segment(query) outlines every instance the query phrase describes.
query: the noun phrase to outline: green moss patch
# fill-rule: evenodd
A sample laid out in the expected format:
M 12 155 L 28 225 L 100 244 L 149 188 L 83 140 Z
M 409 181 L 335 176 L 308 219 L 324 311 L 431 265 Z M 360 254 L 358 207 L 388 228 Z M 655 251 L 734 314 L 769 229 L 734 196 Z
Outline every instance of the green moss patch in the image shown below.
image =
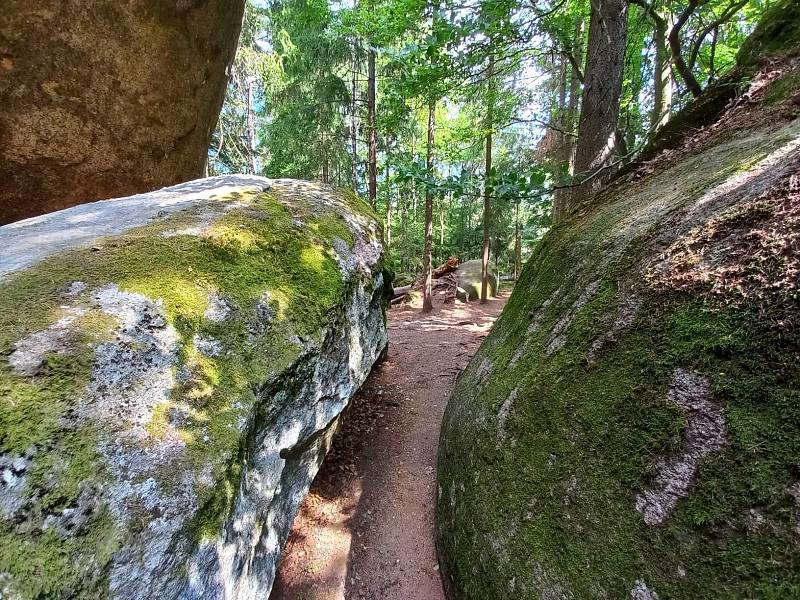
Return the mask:
M 793 251 L 767 244 L 765 232 L 780 231 L 783 241 L 792 240 L 796 222 L 782 174 L 753 174 L 765 159 L 797 138 L 796 123 L 763 124 L 739 138 L 721 133 L 634 182 L 617 182 L 584 213 L 556 226 L 535 250 L 493 330 L 457 383 L 444 418 L 439 454 L 437 516 L 440 554 L 446 586 L 453 598 L 481 600 L 507 598 L 624 598 L 642 584 L 662 598 L 789 598 L 800 594 L 798 509 L 793 490 L 800 478 L 800 340 L 790 318 L 798 309 L 796 295 L 784 276 Z M 677 368 L 700 373 L 710 381 L 710 398 L 723 409 L 726 426 L 724 448 L 702 459 L 692 486 L 661 526 L 649 526 L 635 507 L 638 495 L 654 486 L 659 461 L 681 454 L 689 415 L 668 400 L 668 388 Z M 758 201 L 747 192 L 754 179 L 764 184 L 751 189 L 771 191 Z M 785 175 L 794 172 L 791 161 L 774 166 Z M 684 267 L 698 276 L 690 282 L 682 276 Z M 714 193 L 733 178 L 740 183 Z
M 9 456 L 33 455 L 25 489 L 32 503 L 24 523 L 0 522 L 0 573 L 13 573 L 16 591 L 24 597 L 63 597 L 103 586 L 104 567 L 126 535 L 106 513 L 95 514 L 86 529 L 65 540 L 53 531 L 30 530 L 27 522 L 36 523 L 75 504 L 86 481 L 102 486 L 108 478 L 96 449 L 105 435 L 87 420 L 75 427 L 68 424 L 89 384 L 97 344 L 113 339 L 116 320 L 94 308 L 90 292 L 111 283 L 161 302 L 169 323 L 179 334 L 179 383 L 168 402 L 158 405 L 146 430 L 155 439 L 177 434 L 186 446 L 184 467 L 198 470 L 211 467 L 214 486 L 197 490 L 203 507 L 189 533 L 198 541 L 215 537 L 232 504 L 241 469 L 238 462 L 245 441 L 241 420 L 253 414 L 258 391 L 298 357 L 298 340 L 316 340 L 347 291 L 333 246 L 343 243 L 352 248 L 355 236 L 336 208 L 296 201 L 286 186 L 277 185 L 268 193 L 248 193 L 207 201 L 214 211 L 235 200 L 209 225 L 203 225 L 203 208 L 193 209 L 94 243 L 94 247 L 63 252 L 2 280 L 0 291 L 0 452 Z M 76 321 L 66 347 L 47 356 L 33 377 L 16 373 L 6 360 L 19 340 L 47 328 L 64 315 L 64 306 L 76 306 L 87 310 Z M 194 342 L 197 336 L 217 341 L 224 350 L 213 357 L 199 353 Z M 208 319 L 210 297 L 223 298 L 228 312 L 220 319 Z M 73 281 L 86 283 L 85 291 L 72 296 L 67 293 Z M 158 483 L 168 487 L 175 473 L 161 472 Z M 202 234 L 181 234 L 188 226 L 200 224 Z M 350 199 L 333 199 L 346 207 Z

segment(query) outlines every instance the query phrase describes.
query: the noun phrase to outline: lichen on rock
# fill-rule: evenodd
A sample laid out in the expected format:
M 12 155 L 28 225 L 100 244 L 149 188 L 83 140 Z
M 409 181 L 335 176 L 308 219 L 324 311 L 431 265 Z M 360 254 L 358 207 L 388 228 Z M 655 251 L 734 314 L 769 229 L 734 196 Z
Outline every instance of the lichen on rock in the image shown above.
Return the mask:
M 233 176 L 196 182 L 130 198 L 89 204 L 0 229 L 0 242 L 16 249 L 0 259 L 0 591 L 9 597 L 78 596 L 149 599 L 156 592 L 167 598 L 262 598 L 268 596 L 278 557 L 295 513 L 323 457 L 339 416 L 386 345 L 385 306 L 392 287 L 383 265 L 379 226 L 359 200 L 317 184 Z M 82 216 L 95 214 L 95 230 Z M 133 217 L 121 225 L 118 213 Z
M 726 428 L 723 410 L 710 399 L 709 380 L 702 375 L 677 368 L 672 376 L 667 395 L 668 401 L 687 412 L 687 424 L 682 434 L 681 448 L 678 456 L 658 460 L 656 466 L 655 487 L 638 495 L 636 499 L 636 509 L 643 515 L 645 523 L 652 525 L 662 525 L 675 508 L 679 499 L 688 495 L 693 485 L 701 461 L 710 454 L 722 450 L 726 442 Z

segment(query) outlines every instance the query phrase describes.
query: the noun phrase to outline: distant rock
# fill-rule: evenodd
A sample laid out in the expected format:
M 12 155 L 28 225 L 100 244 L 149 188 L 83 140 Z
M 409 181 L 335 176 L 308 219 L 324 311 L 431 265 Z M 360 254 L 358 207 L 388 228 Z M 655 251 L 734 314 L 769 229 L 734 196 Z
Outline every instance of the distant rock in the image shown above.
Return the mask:
M 465 301 L 471 301 L 479 299 L 481 295 L 482 281 L 482 260 L 471 260 L 460 264 L 456 273 L 456 278 L 458 287 L 456 293 L 457 300 Z M 492 268 L 490 263 L 487 292 L 490 297 L 496 296 L 499 286 L 499 278 Z
M 312 183 L 231 176 L 192 182 L 148 194 L 83 205 L 0 228 L 0 376 L 0 598 L 267 599 L 278 559 L 296 512 L 322 460 L 340 415 L 386 346 L 385 310 L 392 288 L 385 269 L 379 227 L 360 200 Z M 301 218 L 304 228 L 290 226 Z

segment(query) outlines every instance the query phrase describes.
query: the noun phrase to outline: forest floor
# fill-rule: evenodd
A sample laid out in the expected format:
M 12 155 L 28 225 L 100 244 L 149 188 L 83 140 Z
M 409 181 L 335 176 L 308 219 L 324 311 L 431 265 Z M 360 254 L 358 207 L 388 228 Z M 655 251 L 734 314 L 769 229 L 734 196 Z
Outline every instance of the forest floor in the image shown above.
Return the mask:
M 436 483 L 436 460 L 440 426 L 445 406 L 458 373 L 463 370 L 500 313 L 509 295 L 505 293 L 487 303 L 451 304 L 436 306 L 434 312 L 424 315 L 417 310 L 392 310 L 389 314 L 390 347 L 386 360 L 373 371 L 350 407 L 328 455 L 294 523 L 279 568 L 270 600 L 444 600 L 434 542 L 434 518 Z

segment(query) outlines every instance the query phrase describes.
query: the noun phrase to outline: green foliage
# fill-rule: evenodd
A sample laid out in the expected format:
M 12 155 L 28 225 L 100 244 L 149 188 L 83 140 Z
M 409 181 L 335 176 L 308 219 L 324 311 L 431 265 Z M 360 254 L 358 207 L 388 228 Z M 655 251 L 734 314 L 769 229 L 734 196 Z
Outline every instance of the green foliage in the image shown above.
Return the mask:
M 377 108 L 378 194 L 376 210 L 383 215 L 394 262 L 400 271 L 412 275 L 421 268 L 424 226 L 424 194 L 429 191 L 435 198 L 433 253 L 435 263 L 453 254 L 465 260 L 479 256 L 482 235 L 482 196 L 485 184 L 493 187 L 492 253 L 499 271 L 512 272 L 516 242 L 525 258 L 548 225 L 553 186 L 571 182 L 570 166 L 583 91 L 579 79 L 585 63 L 590 9 L 589 0 L 547 1 L 534 7 L 511 0 L 480 0 L 468 6 L 449 0 L 432 3 L 421 0 L 376 0 L 345 6 L 321 0 L 280 0 L 266 4 L 248 2 L 240 48 L 234 65 L 226 103 L 210 151 L 211 172 L 254 171 L 267 176 L 318 179 L 365 193 L 367 166 L 367 54 L 371 49 L 377 56 Z M 732 0 L 698 2 L 680 31 L 681 52 L 701 86 L 709 84 L 728 71 L 738 50 L 765 7 L 764 0 L 750 0 L 741 7 Z M 631 3 L 616 153 L 629 162 L 652 134 L 655 62 L 655 27 L 647 9 Z M 434 169 L 426 169 L 427 107 L 436 103 Z M 676 17 L 690 6 L 686 0 L 641 0 L 661 15 Z M 483 173 L 484 139 L 490 131 L 494 136 L 495 174 Z M 671 112 L 680 109 L 689 97 L 681 77 L 675 79 Z M 530 185 L 530 174 L 546 178 Z M 487 129 L 488 109 L 492 110 L 492 125 Z
M 245 12 L 236 56 L 230 68 L 230 76 L 224 102 L 210 146 L 208 156 L 208 174 L 239 173 L 257 173 L 260 169 L 259 153 L 264 149 L 263 140 L 259 140 L 266 122 L 259 107 L 263 106 L 272 83 L 280 78 L 282 66 L 274 53 L 264 51 L 264 29 L 268 22 L 267 11 L 248 0 L 245 6 Z

